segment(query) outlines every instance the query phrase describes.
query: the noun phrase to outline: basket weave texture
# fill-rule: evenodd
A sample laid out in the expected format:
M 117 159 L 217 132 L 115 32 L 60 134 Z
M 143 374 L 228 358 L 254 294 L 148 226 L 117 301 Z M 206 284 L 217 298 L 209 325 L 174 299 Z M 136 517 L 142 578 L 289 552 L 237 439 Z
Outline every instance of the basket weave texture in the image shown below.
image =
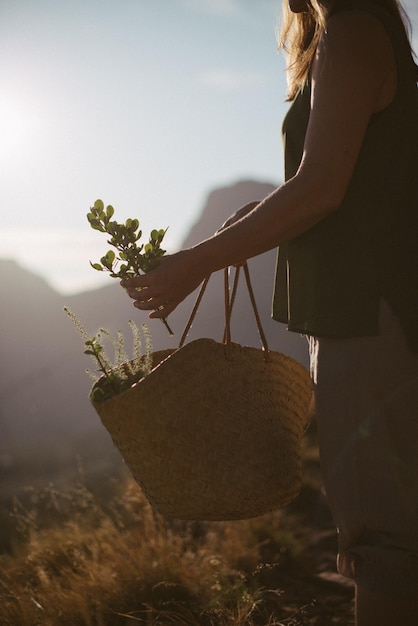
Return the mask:
M 128 390 L 102 403 L 92 403 L 134 477 L 155 509 L 166 517 L 195 520 L 226 520 L 250 518 L 283 507 L 297 497 L 301 483 L 301 440 L 308 421 L 308 410 L 312 393 L 311 381 L 307 369 L 291 358 L 280 353 L 239 345 L 230 341 L 226 343 L 205 338 L 192 341 L 176 350 L 159 351 L 153 354 L 154 368 L 148 375 Z

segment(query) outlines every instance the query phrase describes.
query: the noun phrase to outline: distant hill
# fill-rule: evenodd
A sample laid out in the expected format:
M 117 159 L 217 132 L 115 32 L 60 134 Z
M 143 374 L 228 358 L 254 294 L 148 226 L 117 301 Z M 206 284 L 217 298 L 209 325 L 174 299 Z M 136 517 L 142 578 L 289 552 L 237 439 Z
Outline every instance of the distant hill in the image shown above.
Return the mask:
M 131 317 L 138 323 L 147 322 L 153 338 L 154 348 L 176 347 L 188 317 L 195 295 L 190 296 L 170 317 L 170 323 L 176 334 L 174 338 L 169 337 L 165 328 L 158 320 L 150 321 L 133 308 L 131 302 L 116 283 L 110 280 L 106 287 L 66 297 L 57 293 L 41 278 L 22 268 L 13 261 L 0 259 L 0 288 L 1 292 L 0 317 L 0 351 L 1 365 L 0 388 L 0 469 L 2 459 L 12 463 L 9 451 L 20 446 L 35 448 L 41 442 L 54 446 L 57 441 L 70 445 L 73 438 L 94 433 L 103 437 L 103 429 L 88 400 L 91 381 L 84 370 L 92 364 L 83 353 L 83 344 L 63 310 L 65 305 L 76 313 L 92 335 L 102 326 L 111 332 L 124 330 L 129 345 L 129 328 L 127 321 Z M 264 328 L 271 348 L 287 353 L 307 365 L 307 349 L 304 340 L 270 319 L 270 311 L 275 255 L 273 251 L 250 260 L 250 270 Z M 273 189 L 273 185 L 252 181 L 241 181 L 229 187 L 218 189 L 209 194 L 198 219 L 185 239 L 184 248 L 214 233 L 227 217 L 246 202 L 263 197 Z M 217 273 L 211 281 L 189 337 L 206 336 L 221 340 L 224 326 L 222 280 L 221 273 Z M 232 339 L 245 345 L 259 345 L 257 330 L 245 291 L 241 290 L 237 298 L 232 328 Z
M 245 180 L 232 185 L 228 187 L 219 188 L 214 190 L 209 193 L 202 211 L 194 225 L 191 228 L 183 243 L 183 247 L 188 247 L 193 245 L 212 235 L 234 211 L 252 201 L 260 201 L 276 188 L 270 183 L 264 183 Z

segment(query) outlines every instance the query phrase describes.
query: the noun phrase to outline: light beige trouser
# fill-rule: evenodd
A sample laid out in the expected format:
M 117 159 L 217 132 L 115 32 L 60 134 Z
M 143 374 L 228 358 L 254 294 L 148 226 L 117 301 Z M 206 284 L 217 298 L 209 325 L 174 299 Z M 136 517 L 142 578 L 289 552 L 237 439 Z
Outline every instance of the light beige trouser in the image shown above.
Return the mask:
M 386 303 L 382 301 L 380 315 L 380 336 L 349 339 L 323 339 L 309 338 L 311 361 L 311 372 L 314 384 L 323 478 L 328 501 L 338 530 L 339 544 L 338 568 L 343 575 L 354 579 L 359 586 L 376 593 L 410 595 L 418 595 L 418 356 L 408 349 L 398 320 Z

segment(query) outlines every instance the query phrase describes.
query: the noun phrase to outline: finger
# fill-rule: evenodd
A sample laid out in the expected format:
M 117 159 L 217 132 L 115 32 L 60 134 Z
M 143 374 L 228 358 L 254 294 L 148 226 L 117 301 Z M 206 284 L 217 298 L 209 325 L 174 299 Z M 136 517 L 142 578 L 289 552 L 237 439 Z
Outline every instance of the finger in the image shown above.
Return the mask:
M 143 310 L 159 310 L 164 307 L 166 307 L 169 302 L 166 296 L 146 297 L 142 298 L 138 298 L 138 295 L 134 298 L 135 302 L 133 303 L 136 308 Z
M 126 289 L 135 289 L 135 288 L 139 289 L 146 288 L 149 283 L 149 276 L 145 274 L 141 274 L 131 278 L 126 278 L 121 280 L 120 283 L 121 286 Z
M 155 293 L 153 289 L 146 287 L 148 288 L 131 288 L 125 289 L 128 296 L 134 300 L 142 304 L 145 304 L 151 302 L 156 304 L 151 304 L 151 309 L 153 306 L 155 307 L 168 299 Z
M 125 288 L 127 295 L 133 299 L 143 301 L 141 300 L 146 300 L 150 298 L 149 292 L 147 288 L 142 288 L 128 287 L 130 288 Z
M 172 298 L 168 299 L 167 296 L 160 296 L 158 297 L 141 300 L 137 298 L 133 303 L 133 304 L 137 309 L 145 311 L 152 311 L 150 317 L 154 318 L 158 318 L 165 317 L 175 309 L 182 300 L 178 298 Z
M 178 304 L 178 302 L 168 302 L 163 305 L 159 306 L 158 308 L 153 310 L 149 315 L 149 317 L 153 319 L 165 318 L 169 317 L 167 316 L 174 311 Z

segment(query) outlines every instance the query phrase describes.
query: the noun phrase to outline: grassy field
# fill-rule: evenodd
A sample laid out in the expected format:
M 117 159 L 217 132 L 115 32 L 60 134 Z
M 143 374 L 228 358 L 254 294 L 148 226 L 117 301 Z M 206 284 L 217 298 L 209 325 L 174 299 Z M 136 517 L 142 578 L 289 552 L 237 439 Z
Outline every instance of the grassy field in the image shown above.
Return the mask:
M 111 470 L 90 472 L 81 469 L 66 488 L 51 482 L 42 486 L 32 485 L 2 501 L 3 519 L 9 519 L 2 533 L 3 553 L 0 557 L 0 626 L 130 626 L 136 624 L 171 624 L 197 626 L 261 625 L 265 626 L 352 625 L 352 588 L 341 583 L 334 573 L 335 535 L 320 488 L 320 480 L 315 434 L 313 429 L 305 438 L 305 477 L 301 495 L 295 503 L 285 509 L 250 520 L 216 523 L 167 521 L 154 513 L 137 486 L 120 463 L 114 462 Z

